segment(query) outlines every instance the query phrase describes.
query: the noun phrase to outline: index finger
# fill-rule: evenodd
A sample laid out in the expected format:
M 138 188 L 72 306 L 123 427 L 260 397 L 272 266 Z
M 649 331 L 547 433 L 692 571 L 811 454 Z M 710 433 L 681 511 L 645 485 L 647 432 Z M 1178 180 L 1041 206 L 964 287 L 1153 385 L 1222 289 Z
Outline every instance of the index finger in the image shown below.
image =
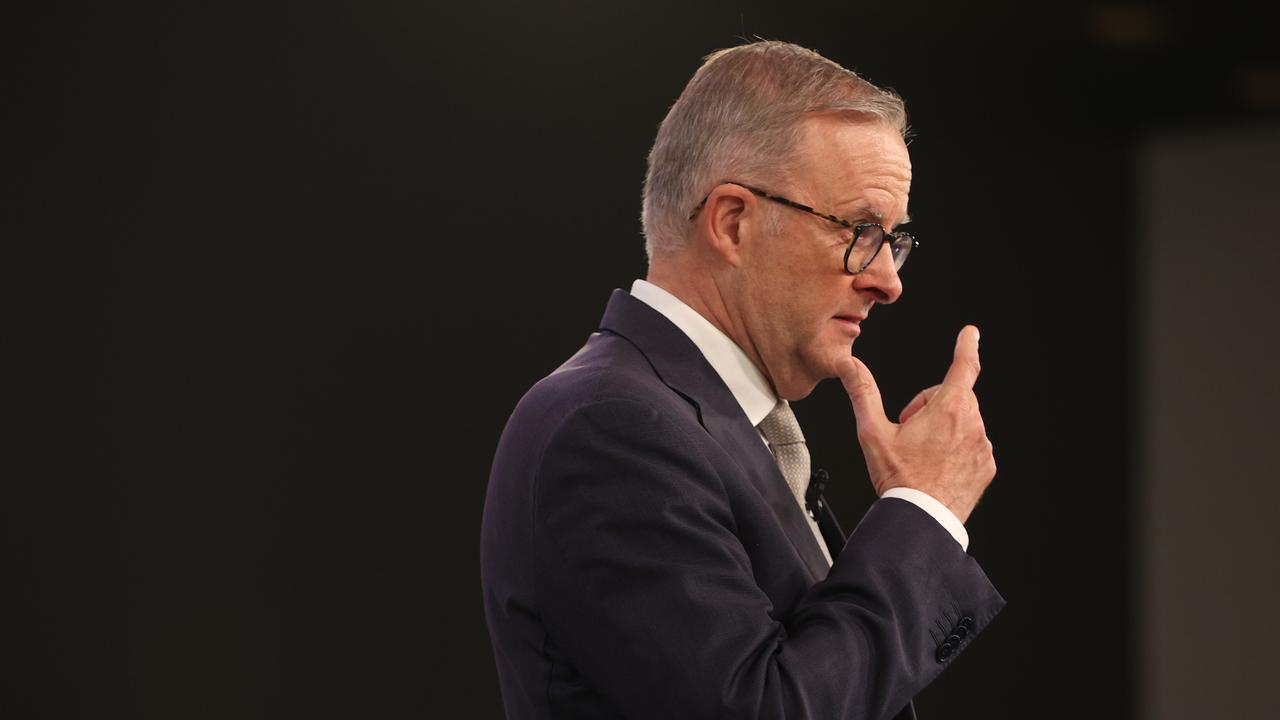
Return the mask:
M 978 377 L 980 370 L 980 364 L 978 351 L 979 337 L 979 330 L 974 325 L 967 325 L 959 332 L 954 352 L 953 361 L 942 384 L 944 388 L 951 387 L 966 390 L 971 390 Z

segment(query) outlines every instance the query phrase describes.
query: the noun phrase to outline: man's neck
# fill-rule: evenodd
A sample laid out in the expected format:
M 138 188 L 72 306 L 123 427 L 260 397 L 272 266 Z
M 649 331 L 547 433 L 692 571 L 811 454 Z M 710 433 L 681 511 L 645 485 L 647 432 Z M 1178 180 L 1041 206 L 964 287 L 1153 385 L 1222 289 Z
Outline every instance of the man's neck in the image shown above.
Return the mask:
M 751 352 L 743 344 L 733 330 L 732 323 L 728 322 L 729 314 L 723 299 L 715 289 L 702 287 L 706 283 L 683 283 L 676 277 L 651 268 L 645 280 L 669 293 L 691 308 L 737 344 L 750 356 Z
M 749 342 L 745 330 L 740 323 L 736 323 L 718 287 L 712 281 L 692 282 L 684 281 L 679 276 L 664 272 L 651 266 L 646 281 L 671 294 L 700 315 L 736 344 L 765 378 L 769 376 L 754 345 Z

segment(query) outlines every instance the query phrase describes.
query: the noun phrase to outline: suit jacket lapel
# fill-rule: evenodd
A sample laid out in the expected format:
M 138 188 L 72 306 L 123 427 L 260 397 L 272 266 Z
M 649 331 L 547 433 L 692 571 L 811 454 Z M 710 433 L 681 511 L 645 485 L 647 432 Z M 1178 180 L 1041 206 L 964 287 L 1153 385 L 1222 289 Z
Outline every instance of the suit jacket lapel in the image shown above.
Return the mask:
M 601 329 L 624 337 L 644 354 L 662 381 L 695 405 L 703 428 L 722 446 L 769 505 L 799 558 L 809 570 L 815 582 L 826 577 L 829 568 L 809 527 L 803 511 L 793 496 L 774 459 L 726 385 L 690 339 L 663 315 L 625 291 L 614 290 L 601 323 Z

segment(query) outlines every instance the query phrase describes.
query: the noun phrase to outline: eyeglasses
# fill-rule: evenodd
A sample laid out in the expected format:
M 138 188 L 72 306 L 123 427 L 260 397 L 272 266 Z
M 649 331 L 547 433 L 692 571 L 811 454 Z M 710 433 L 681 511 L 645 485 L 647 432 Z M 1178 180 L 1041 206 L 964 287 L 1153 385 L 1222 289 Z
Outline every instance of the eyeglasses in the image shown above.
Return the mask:
M 859 274 L 870 265 L 886 242 L 890 245 L 895 271 L 900 270 L 911 251 L 920 245 L 911 234 L 903 232 L 888 232 L 878 223 L 854 223 L 834 215 L 819 212 L 808 206 L 745 184 L 726 180 L 724 184 L 737 185 L 760 197 L 803 211 L 852 230 L 854 234 L 844 255 L 844 270 L 850 274 Z M 689 219 L 693 219 L 707 202 L 705 197 L 690 214 Z

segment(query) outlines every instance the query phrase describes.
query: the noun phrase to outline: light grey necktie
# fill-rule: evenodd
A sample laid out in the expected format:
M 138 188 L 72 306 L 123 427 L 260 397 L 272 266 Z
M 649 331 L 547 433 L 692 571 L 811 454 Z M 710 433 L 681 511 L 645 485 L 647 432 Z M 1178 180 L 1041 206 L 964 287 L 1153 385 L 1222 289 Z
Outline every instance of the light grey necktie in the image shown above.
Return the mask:
M 803 513 L 827 562 L 831 564 L 831 558 L 818 526 L 805 507 L 805 495 L 809 485 L 811 469 L 810 455 L 797 419 L 785 399 L 780 401 L 758 425 L 758 429 L 767 442 L 784 477 Z

